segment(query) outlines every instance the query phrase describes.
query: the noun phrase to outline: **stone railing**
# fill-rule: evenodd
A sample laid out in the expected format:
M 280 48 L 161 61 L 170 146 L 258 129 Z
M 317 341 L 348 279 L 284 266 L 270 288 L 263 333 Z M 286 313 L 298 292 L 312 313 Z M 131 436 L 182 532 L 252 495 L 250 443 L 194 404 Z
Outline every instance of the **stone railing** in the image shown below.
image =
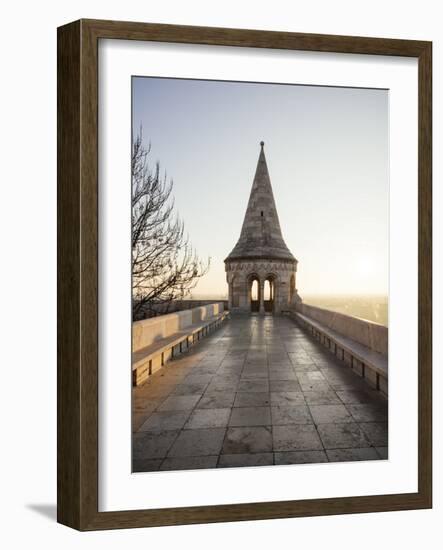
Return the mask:
M 302 302 L 295 305 L 295 310 L 320 323 L 330 329 L 365 346 L 370 349 L 385 356 L 388 356 L 388 328 L 382 325 L 373 322 L 337 312 L 306 304 Z
M 229 312 L 224 310 L 223 303 L 214 303 L 208 305 L 169 314 L 133 323 L 132 358 L 133 385 L 137 386 L 144 383 L 151 375 L 161 368 L 176 355 L 186 351 L 194 344 L 220 326 L 229 316 Z
M 220 299 L 210 299 L 206 300 L 200 299 L 188 299 L 176 300 L 170 303 L 160 304 L 150 304 L 146 311 L 146 319 L 151 318 L 152 309 L 159 315 L 165 315 L 199 307 L 219 303 L 223 303 L 225 310 L 228 309 L 228 300 Z M 144 320 L 144 312 L 142 307 L 139 313 L 139 320 Z
M 220 314 L 224 311 L 224 306 L 223 302 L 218 302 L 207 305 L 160 316 L 144 320 L 137 321 L 132 324 L 132 339 L 133 353 L 156 342 L 169 337 L 178 332 L 183 331 L 190 327 Z
M 388 391 L 388 328 L 373 322 L 303 303 L 298 303 L 287 313 L 301 326 L 307 329 L 319 342 L 330 350 L 335 356 L 353 369 L 359 375 L 363 378 L 374 388 L 387 395 Z

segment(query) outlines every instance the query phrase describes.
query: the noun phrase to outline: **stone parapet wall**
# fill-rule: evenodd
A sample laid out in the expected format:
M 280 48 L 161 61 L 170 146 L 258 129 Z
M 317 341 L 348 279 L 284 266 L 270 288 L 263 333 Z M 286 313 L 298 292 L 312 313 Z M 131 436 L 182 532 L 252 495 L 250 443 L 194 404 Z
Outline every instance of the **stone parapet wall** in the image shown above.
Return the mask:
M 328 328 L 367 347 L 372 350 L 388 357 L 388 328 L 382 325 L 373 322 L 314 306 L 302 302 L 295 304 L 294 309 L 304 315 L 324 325 Z
M 184 299 L 182 300 L 178 300 L 175 304 L 177 308 L 176 311 L 179 311 L 187 309 L 192 309 L 197 307 L 204 306 L 216 303 L 223 303 L 226 310 L 228 307 L 228 299 L 209 299 L 205 300 L 201 299 Z
M 145 315 L 143 315 L 143 309 L 140 313 L 140 316 L 137 320 L 147 319 L 159 315 L 164 315 L 207 305 L 216 303 L 223 302 L 225 309 L 228 309 L 228 299 L 195 299 L 190 298 L 188 299 L 176 300 L 171 303 L 159 304 L 147 304 Z M 154 311 L 156 315 L 151 314 Z
M 223 302 L 216 302 L 208 305 L 159 316 L 145 320 L 137 321 L 132 324 L 132 339 L 133 353 L 157 341 L 170 336 L 195 324 L 215 316 L 223 312 L 224 308 Z

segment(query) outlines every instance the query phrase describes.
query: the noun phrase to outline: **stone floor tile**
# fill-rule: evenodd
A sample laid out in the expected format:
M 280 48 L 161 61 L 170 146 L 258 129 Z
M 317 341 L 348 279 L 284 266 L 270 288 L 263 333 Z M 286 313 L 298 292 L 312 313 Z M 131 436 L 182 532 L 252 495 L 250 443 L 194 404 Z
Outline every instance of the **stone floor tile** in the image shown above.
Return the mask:
M 341 404 L 341 400 L 337 397 L 336 393 L 332 391 L 323 392 L 315 391 L 303 392 L 307 405 L 314 405 Z
M 221 366 L 218 370 L 216 374 L 217 377 L 225 376 L 229 378 L 239 378 L 243 369 L 243 366 L 233 367 L 225 367 Z
M 269 453 L 238 454 L 224 454 L 220 455 L 220 459 L 218 465 L 219 468 L 232 467 L 252 466 L 256 466 L 273 465 L 273 453 L 269 452 Z
M 367 439 L 357 423 L 350 423 L 336 424 L 330 423 L 328 424 L 319 424 L 317 427 L 319 433 L 325 449 L 356 448 L 364 448 L 370 446 L 369 440 Z
M 264 407 L 270 405 L 270 394 L 267 392 L 240 392 L 236 394 L 236 395 L 233 407 Z
M 296 344 L 294 348 L 293 346 L 294 351 L 289 351 L 288 354 L 291 360 L 308 359 L 309 359 L 309 355 L 306 350 L 302 347 L 302 342 L 299 343 L 301 344 Z M 288 344 L 286 344 L 286 348 L 289 348 Z
M 288 380 L 270 380 L 270 392 L 281 392 L 296 391 L 300 392 L 301 390 L 300 386 L 297 380 Z
M 285 406 L 277 407 L 271 407 L 272 425 L 302 424 L 306 424 L 313 423 L 311 415 L 307 406 L 305 405 L 293 405 L 289 407 Z
M 189 416 L 191 411 L 187 410 L 188 411 L 165 411 L 152 413 L 149 417 L 141 426 L 139 430 L 140 432 L 147 431 L 156 431 L 154 432 L 169 430 L 181 429 L 184 425 Z
M 381 459 L 387 460 L 389 457 L 388 447 L 376 447 L 376 450 Z
M 274 455 L 275 464 L 278 465 L 302 464 L 317 463 L 321 463 L 328 462 L 328 459 L 324 451 L 318 450 L 312 451 L 297 451 L 275 452 Z
M 166 457 L 163 461 L 161 465 L 160 470 L 187 470 L 204 469 L 215 468 L 217 464 L 218 459 L 218 455 L 202 456 L 180 457 Z
M 185 383 L 187 384 L 178 384 L 174 390 L 173 395 L 187 395 L 202 394 L 205 390 L 208 385 L 207 383 L 195 383 L 191 384 Z
M 275 452 L 280 451 L 314 450 L 322 450 L 323 447 L 314 424 L 302 424 L 292 425 L 273 426 L 273 448 Z
M 310 382 L 315 381 L 327 382 L 326 378 L 325 377 L 320 370 L 315 370 L 317 371 L 311 371 L 304 373 L 300 373 L 296 376 L 298 376 L 299 381 L 305 381 L 307 382 L 312 381 Z
M 303 392 L 313 391 L 318 392 L 324 392 L 331 391 L 331 387 L 326 381 L 306 380 L 299 380 L 300 385 Z
M 237 392 L 269 392 L 269 382 L 266 380 L 241 380 L 237 388 Z
M 269 362 L 268 365 L 269 370 L 279 371 L 280 370 L 292 370 L 293 366 L 290 360 L 284 361 L 278 361 L 268 359 Z
M 309 405 L 310 411 L 312 415 L 313 419 L 316 424 L 335 423 L 339 423 L 354 422 L 354 420 L 344 405 L 340 404 L 326 405 Z
M 217 371 L 216 375 L 213 378 L 210 383 L 213 384 L 220 384 L 223 388 L 223 385 L 229 386 L 230 385 L 234 385 L 238 384 L 241 376 L 241 372 L 229 373 L 229 374 Z
M 210 392 L 205 392 L 195 408 L 200 409 L 216 409 L 223 408 L 232 407 L 236 393 L 232 392 L 222 392 L 218 391 Z
M 238 385 L 239 384 L 238 377 L 234 377 L 224 378 L 220 377 L 219 379 L 213 379 L 205 390 L 210 392 L 215 391 L 226 391 L 235 392 Z
M 133 413 L 142 414 L 146 414 L 150 413 L 156 409 L 162 402 L 165 398 L 157 399 L 151 399 L 143 397 L 142 399 L 138 398 L 137 400 L 133 398 L 132 405 L 132 409 Z
M 388 413 L 387 406 L 383 407 L 377 404 L 349 404 L 345 406 L 352 415 L 356 422 L 380 422 L 387 421 Z
M 207 354 L 204 359 L 199 362 L 199 366 L 202 367 L 210 369 L 214 369 L 219 368 L 222 362 L 223 358 L 219 356 Z
M 361 428 L 366 435 L 370 442 L 375 446 L 380 447 L 384 447 L 388 445 L 388 424 L 385 422 L 367 422 L 359 424 Z
M 196 366 L 192 371 L 192 374 L 196 376 L 213 376 L 218 372 L 219 368 L 218 366 L 208 366 L 204 367 L 200 366 Z
M 269 367 L 276 366 L 285 366 L 290 367 L 292 364 L 289 357 L 286 353 L 281 355 L 273 354 L 268 352 L 268 363 Z
M 196 375 L 191 372 L 191 373 L 187 375 L 183 381 L 183 384 L 207 384 L 212 380 L 213 376 L 213 375 L 209 374 L 203 375 Z
M 330 358 L 331 356 L 330 352 L 327 349 L 313 345 L 312 347 L 310 344 L 309 349 L 309 354 L 308 352 L 309 357 L 313 359 L 314 360 L 325 360 Z
M 132 472 L 136 473 L 139 472 L 143 472 L 158 471 L 163 460 L 162 458 L 158 459 L 134 459 L 132 463 Z
M 149 417 L 152 413 L 153 412 L 139 413 L 133 411 L 132 418 L 132 432 L 135 433 L 138 431 L 143 424 Z
M 297 366 L 311 366 L 314 364 L 312 360 L 307 356 L 301 356 L 297 357 L 292 354 L 290 354 L 292 363 Z
M 252 453 L 271 452 L 272 450 L 272 438 L 271 429 L 268 427 L 230 427 L 227 431 L 223 445 L 222 454 Z
M 221 364 L 219 370 L 221 371 L 226 369 L 230 369 L 235 370 L 242 369 L 244 365 L 244 359 L 237 360 L 229 359 L 225 359 Z
M 367 383 L 359 377 L 349 369 L 346 373 L 340 372 L 337 373 L 333 368 L 323 368 L 321 371 L 326 380 L 332 385 L 339 386 L 351 386 L 351 389 L 358 390 Z M 348 388 L 344 388 L 345 391 Z
M 165 456 L 175 440 L 180 431 L 177 430 L 173 430 L 169 431 L 166 431 L 154 433 L 155 432 L 139 432 L 133 435 L 133 460 L 156 458 L 161 458 Z
M 351 391 L 362 391 L 367 385 L 367 383 L 360 379 L 357 379 L 356 382 L 335 382 L 328 381 L 332 390 L 336 392 Z
M 335 449 L 326 451 L 328 458 L 330 462 L 337 462 L 358 461 L 375 460 L 379 460 L 379 457 L 375 449 L 371 447 L 365 448 L 337 449 Z
M 203 408 L 201 409 L 194 409 L 184 427 L 184 429 L 218 428 L 227 426 L 232 408 Z
M 288 380 L 297 381 L 297 377 L 295 372 L 291 369 L 287 369 L 285 370 L 270 370 L 269 373 L 269 379 L 272 381 L 284 380 Z
M 220 453 L 226 431 L 225 428 L 211 428 L 209 429 L 202 429 L 182 430 L 169 451 L 167 456 L 174 457 L 199 456 L 216 455 Z
M 271 406 L 289 406 L 297 404 L 305 404 L 304 395 L 302 392 L 296 392 L 288 391 L 286 392 L 271 392 Z
M 152 385 L 147 388 L 142 387 L 144 391 L 139 393 L 139 397 L 134 400 L 135 404 L 139 404 L 140 401 L 159 400 L 163 399 L 172 393 L 176 386 L 173 382 L 164 386 L 159 385 L 158 387 L 153 387 Z
M 201 398 L 201 394 L 197 394 L 195 395 L 172 395 L 166 398 L 164 402 L 158 407 L 157 411 L 172 411 L 189 410 L 193 408 Z
M 376 404 L 377 403 L 381 405 L 379 406 L 383 406 L 387 407 L 388 401 L 388 399 L 386 395 L 379 391 L 375 389 L 367 383 L 362 379 L 361 378 L 357 378 L 357 380 L 360 380 L 364 385 L 364 391 L 368 394 L 370 398 L 372 403 Z
M 340 391 L 340 390 L 336 392 L 341 401 L 345 404 L 364 404 L 373 402 L 373 401 L 368 393 L 361 391 L 346 390 Z
M 232 413 L 229 422 L 229 426 L 266 426 L 271 424 L 271 418 L 270 407 L 241 407 L 232 409 Z
M 267 369 L 257 370 L 249 370 L 244 369 L 241 375 L 241 380 L 250 379 L 268 379 L 269 375 L 269 373 Z
M 326 358 L 324 359 L 314 359 L 314 363 L 319 367 L 326 367 L 333 366 L 337 364 L 337 360 L 333 358 Z
M 293 369 L 297 376 L 300 373 L 314 372 L 318 372 L 318 368 L 314 365 L 300 365 L 294 364 Z
M 256 370 L 267 369 L 267 360 L 265 359 L 259 361 L 254 359 L 250 360 L 247 359 L 244 364 L 244 369 Z

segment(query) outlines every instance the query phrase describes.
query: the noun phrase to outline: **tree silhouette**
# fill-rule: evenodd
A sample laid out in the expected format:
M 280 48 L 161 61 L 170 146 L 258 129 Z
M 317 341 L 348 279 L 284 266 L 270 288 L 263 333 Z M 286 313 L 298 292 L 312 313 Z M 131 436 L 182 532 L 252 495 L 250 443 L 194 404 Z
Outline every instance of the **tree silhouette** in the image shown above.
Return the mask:
M 201 261 L 189 241 L 183 222 L 174 211 L 174 201 L 172 197 L 173 181 L 160 174 L 160 165 L 158 161 L 153 169 L 149 164 L 150 145 L 147 149 L 143 144 L 141 128 L 133 143 L 132 152 L 132 254 L 133 320 L 157 315 L 160 310 L 163 314 L 169 310 L 172 303 L 187 296 L 201 277 L 208 272 L 210 260 Z

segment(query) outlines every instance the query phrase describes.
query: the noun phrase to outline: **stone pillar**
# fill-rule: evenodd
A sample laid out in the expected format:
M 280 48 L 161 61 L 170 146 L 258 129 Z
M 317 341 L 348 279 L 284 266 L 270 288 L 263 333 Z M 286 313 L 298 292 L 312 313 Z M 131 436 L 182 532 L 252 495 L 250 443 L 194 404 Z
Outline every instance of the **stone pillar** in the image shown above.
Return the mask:
M 259 298 L 260 302 L 259 307 L 259 312 L 260 314 L 264 314 L 265 313 L 264 304 L 264 291 L 265 281 L 261 279 L 260 278 L 259 287 Z
M 272 313 L 279 313 L 280 309 L 278 300 L 280 299 L 280 293 L 276 291 L 276 279 L 273 279 L 270 283 L 270 290 L 273 307 L 272 309 Z

